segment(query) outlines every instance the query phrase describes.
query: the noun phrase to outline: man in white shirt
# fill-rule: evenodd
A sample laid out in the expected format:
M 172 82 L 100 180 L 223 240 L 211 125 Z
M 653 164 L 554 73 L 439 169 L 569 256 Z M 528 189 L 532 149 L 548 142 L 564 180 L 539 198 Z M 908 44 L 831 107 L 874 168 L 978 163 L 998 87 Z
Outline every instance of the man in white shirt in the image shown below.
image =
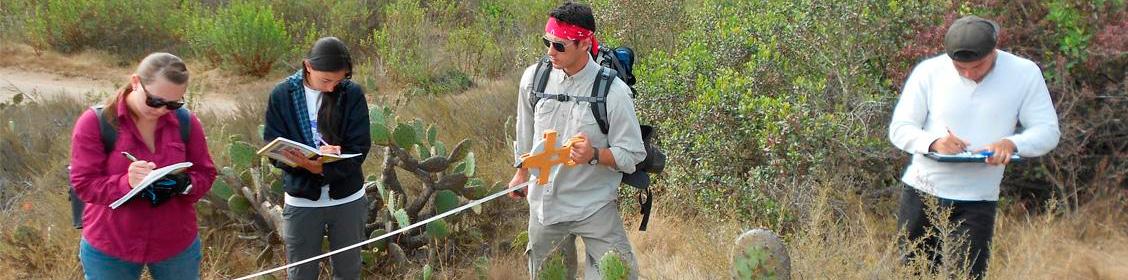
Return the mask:
M 890 123 L 889 138 L 895 146 L 914 155 L 901 180 L 908 186 L 903 189 L 898 217 L 898 226 L 907 236 L 902 241 L 903 260 L 907 262 L 922 252 L 934 267 L 942 261 L 939 255 L 939 233 L 927 214 L 925 199 L 930 200 L 951 213 L 947 220 L 957 228 L 947 240 L 961 242 L 956 247 L 956 266 L 968 269 L 971 277 L 983 278 L 988 261 L 990 240 L 993 234 L 1000 183 L 1006 166 L 1014 154 L 1024 157 L 1036 157 L 1046 154 L 1056 146 L 1060 135 L 1057 116 L 1039 67 L 1031 61 L 996 49 L 998 24 L 972 15 L 956 20 L 950 27 L 944 39 L 945 54 L 928 59 L 918 64 L 906 82 Z M 957 163 L 939 162 L 923 155 L 929 153 L 954 154 L 966 152 L 991 154 L 983 163 Z

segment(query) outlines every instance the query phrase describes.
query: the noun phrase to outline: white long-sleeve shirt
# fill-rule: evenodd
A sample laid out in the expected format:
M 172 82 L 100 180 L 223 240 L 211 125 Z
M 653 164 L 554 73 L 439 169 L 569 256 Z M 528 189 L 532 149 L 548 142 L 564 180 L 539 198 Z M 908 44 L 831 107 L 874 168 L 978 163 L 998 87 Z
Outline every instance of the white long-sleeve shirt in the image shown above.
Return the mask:
M 527 192 L 531 218 L 545 225 L 584 220 L 608 203 L 615 201 L 618 195 L 618 188 L 624 172 L 630 173 L 635 171 L 635 165 L 643 160 L 646 155 L 630 89 L 624 82 L 616 78 L 613 82 L 607 96 L 606 103 L 609 128 L 606 136 L 600 129 L 590 107 L 591 103 L 571 101 L 563 102 L 548 98 L 540 100 L 537 104 L 531 104 L 529 99 L 536 65 L 527 68 L 521 79 L 517 105 L 516 150 L 515 159 L 525 152 L 529 152 L 545 130 L 552 129 L 558 132 L 558 146 L 580 132 L 585 132 L 594 148 L 609 149 L 617 166 L 613 168 L 579 162 L 573 167 L 564 167 L 545 185 L 530 185 Z M 590 58 L 585 67 L 574 75 L 568 77 L 562 69 L 552 69 L 544 93 L 577 96 L 591 96 L 592 85 L 601 66 Z
M 1039 67 L 1031 61 L 997 49 L 998 53 L 994 68 L 978 83 L 960 76 L 947 54 L 924 60 L 914 69 L 906 83 L 889 127 L 889 138 L 896 147 L 914 155 L 901 180 L 906 184 L 924 192 L 940 198 L 965 201 L 998 201 L 999 187 L 1005 167 L 988 165 L 984 163 L 943 163 L 925 157 L 931 143 L 946 135 L 948 127 L 959 137 L 970 143 L 969 150 L 975 150 L 1003 139 L 1010 139 L 1016 146 L 1018 155 L 1022 157 L 1036 157 L 1046 154 L 1057 145 L 1060 135 L 1057 116 Z

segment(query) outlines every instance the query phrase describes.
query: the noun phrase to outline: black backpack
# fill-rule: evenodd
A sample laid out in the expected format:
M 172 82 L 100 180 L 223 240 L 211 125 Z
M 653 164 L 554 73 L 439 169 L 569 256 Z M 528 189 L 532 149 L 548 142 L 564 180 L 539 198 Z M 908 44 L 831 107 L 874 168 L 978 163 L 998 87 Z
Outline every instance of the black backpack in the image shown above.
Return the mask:
M 530 105 L 535 109 L 538 102 L 542 99 L 548 98 L 563 102 L 573 101 L 591 103 L 591 110 L 602 133 L 607 134 L 609 129 L 606 105 L 606 98 L 614 79 L 618 78 L 626 83 L 631 90 L 631 98 L 635 97 L 637 93 L 634 87 L 636 81 L 632 72 L 633 68 L 634 54 L 633 49 L 622 47 L 613 49 L 600 47 L 594 58 L 602 66 L 597 74 L 590 96 L 571 96 L 564 94 L 550 94 L 544 92 L 552 69 L 551 62 L 547 56 L 541 58 L 536 67 L 532 81 L 532 90 L 529 97 Z M 659 174 L 664 169 L 666 158 L 663 152 L 653 144 L 653 137 L 655 133 L 655 128 L 648 125 L 640 125 L 645 150 L 647 154 L 645 159 L 637 165 L 634 173 L 624 174 L 622 183 L 636 188 L 640 191 L 637 198 L 640 204 L 640 212 L 643 216 L 639 230 L 645 232 L 652 206 L 652 197 L 649 189 L 650 179 L 649 173 Z
M 114 149 L 118 135 L 115 129 L 103 115 L 103 105 L 91 106 L 91 108 L 99 119 L 99 125 L 101 142 L 103 146 L 104 153 L 108 154 Z M 72 224 L 77 229 L 83 228 L 82 219 L 85 203 L 77 197 L 72 184 L 69 189 L 69 193 L 72 209 Z M 189 140 L 189 134 L 191 126 L 190 121 L 190 112 L 186 108 L 182 107 L 174 111 L 178 121 L 180 129 L 180 136 L 183 143 L 187 144 Z M 69 178 L 70 167 L 67 165 L 67 173 Z

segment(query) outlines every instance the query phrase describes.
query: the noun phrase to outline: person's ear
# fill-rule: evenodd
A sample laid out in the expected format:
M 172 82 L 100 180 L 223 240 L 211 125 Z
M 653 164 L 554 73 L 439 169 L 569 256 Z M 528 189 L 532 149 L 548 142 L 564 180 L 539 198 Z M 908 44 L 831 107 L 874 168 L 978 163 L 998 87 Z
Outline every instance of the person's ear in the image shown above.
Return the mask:
M 130 75 L 130 85 L 131 89 L 136 90 L 140 89 L 141 88 L 140 83 L 141 83 L 140 76 L 135 73 Z

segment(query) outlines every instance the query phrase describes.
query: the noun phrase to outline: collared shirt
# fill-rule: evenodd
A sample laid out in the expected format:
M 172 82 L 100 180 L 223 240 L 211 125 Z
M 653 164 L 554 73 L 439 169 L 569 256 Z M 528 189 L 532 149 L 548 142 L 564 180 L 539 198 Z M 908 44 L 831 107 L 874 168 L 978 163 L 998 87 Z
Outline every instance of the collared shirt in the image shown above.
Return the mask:
M 174 113 L 170 112 L 158 119 L 154 136 L 155 152 L 150 152 L 140 136 L 140 132 L 128 111 L 123 99 L 117 106 L 118 136 L 113 149 L 108 155 L 104 152 L 99 129 L 99 120 L 93 110 L 87 110 L 77 119 L 73 132 L 70 180 L 78 197 L 86 203 L 83 219 L 83 238 L 98 250 L 116 258 L 135 263 L 152 263 L 167 259 L 187 249 L 197 237 L 198 226 L 196 218 L 195 203 L 208 193 L 216 176 L 216 170 L 210 157 L 201 122 L 193 115 L 189 118 L 191 126 L 187 143 L 180 139 L 179 123 Z M 135 155 L 138 159 L 153 162 L 158 168 L 185 161 L 194 163 L 187 171 L 191 179 L 192 189 L 188 195 L 176 195 L 156 208 L 143 199 L 136 198 L 113 210 L 108 206 L 131 190 L 128 182 L 127 169 L 131 162 L 120 154 L 124 151 Z
M 642 161 L 646 156 L 639 126 L 629 88 L 624 82 L 616 78 L 608 93 L 606 104 L 609 129 L 606 136 L 600 129 L 591 110 L 590 103 L 584 102 L 543 99 L 536 104 L 531 104 L 529 99 L 532 89 L 532 81 L 536 66 L 526 69 L 521 81 L 518 97 L 518 112 L 516 132 L 515 159 L 522 154 L 530 151 L 535 143 L 540 140 L 545 130 L 553 129 L 558 132 L 558 143 L 562 143 L 581 132 L 586 133 L 593 146 L 600 149 L 610 149 L 617 166 L 613 169 L 605 166 L 580 163 L 573 167 L 564 167 L 545 185 L 530 185 L 527 196 L 530 206 L 530 214 L 543 224 L 548 225 L 563 222 L 584 220 L 603 206 L 616 200 L 623 171 L 629 173 L 634 172 L 636 164 Z M 544 93 L 577 96 L 591 96 L 592 85 L 601 66 L 590 59 L 585 67 L 575 75 L 569 76 L 561 69 L 552 69 Z
M 1057 116 L 1039 67 L 1034 62 L 997 49 L 998 55 L 993 69 L 978 83 L 960 76 L 948 55 L 942 55 L 923 61 L 915 68 L 907 81 L 890 123 L 889 138 L 895 146 L 914 155 L 901 181 L 926 193 L 942 198 L 965 201 L 997 201 L 999 194 L 999 187 L 1005 167 L 987 165 L 983 163 L 943 163 L 924 157 L 933 142 L 945 136 L 949 127 L 959 137 L 970 143 L 969 150 L 975 150 L 1003 139 L 1014 141 L 1019 157 L 1034 157 L 1046 154 L 1057 145 L 1060 135 Z M 1019 124 L 1023 128 L 1020 132 L 1015 129 Z

